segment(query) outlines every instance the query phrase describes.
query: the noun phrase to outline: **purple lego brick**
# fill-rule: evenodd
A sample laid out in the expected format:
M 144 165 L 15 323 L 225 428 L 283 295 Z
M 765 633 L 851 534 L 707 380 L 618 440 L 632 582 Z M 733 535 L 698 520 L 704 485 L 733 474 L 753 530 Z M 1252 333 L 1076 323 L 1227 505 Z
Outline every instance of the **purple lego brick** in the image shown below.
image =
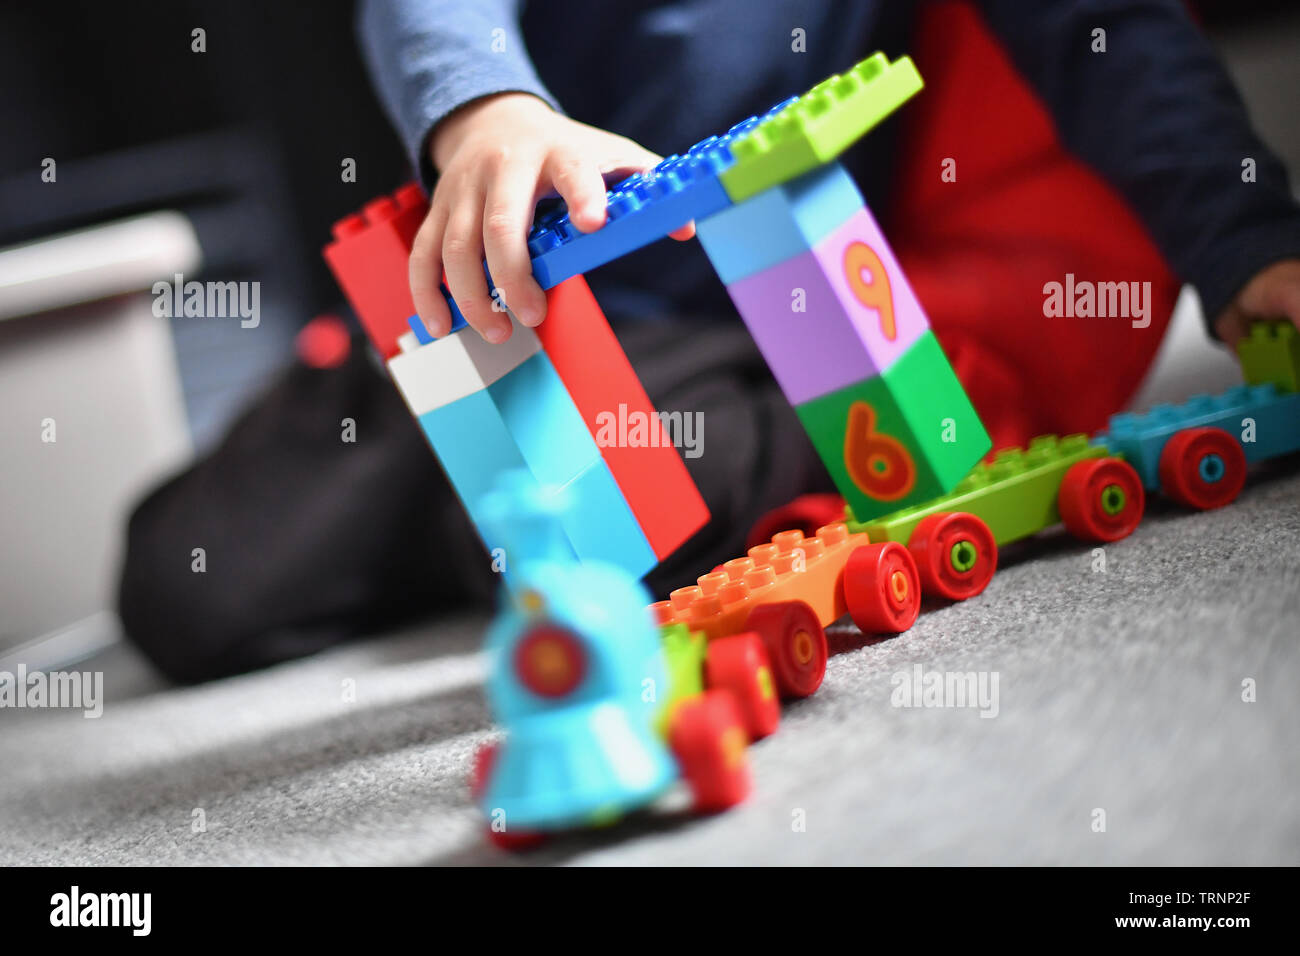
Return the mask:
M 870 212 L 864 207 L 812 249 L 729 285 L 727 290 L 789 401 L 796 406 L 885 372 L 929 327 L 928 321 Z

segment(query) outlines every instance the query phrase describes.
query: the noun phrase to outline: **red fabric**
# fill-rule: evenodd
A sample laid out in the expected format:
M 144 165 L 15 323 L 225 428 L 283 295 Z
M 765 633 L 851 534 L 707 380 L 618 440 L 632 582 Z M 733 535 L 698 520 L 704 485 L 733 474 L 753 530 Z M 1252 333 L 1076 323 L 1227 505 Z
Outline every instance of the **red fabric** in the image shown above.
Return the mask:
M 1132 396 L 1156 353 L 1180 286 L 1124 200 L 1092 171 L 1064 151 L 1045 108 L 1015 70 L 975 9 L 962 0 L 924 4 L 914 55 L 927 87 L 904 111 L 903 162 L 890 215 L 892 244 L 939 338 L 997 447 L 1023 443 L 1036 434 L 1095 431 Z M 1045 318 L 1043 284 L 1064 281 L 1067 273 L 1092 282 L 1151 281 L 1150 326 L 1139 330 L 1123 318 Z M 941 180 L 944 159 L 956 160 L 956 182 Z

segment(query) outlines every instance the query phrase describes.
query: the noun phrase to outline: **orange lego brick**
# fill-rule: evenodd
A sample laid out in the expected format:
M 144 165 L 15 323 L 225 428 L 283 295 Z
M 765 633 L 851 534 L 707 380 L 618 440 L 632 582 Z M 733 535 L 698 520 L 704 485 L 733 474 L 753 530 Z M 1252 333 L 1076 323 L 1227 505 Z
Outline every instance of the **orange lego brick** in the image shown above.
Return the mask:
M 721 569 L 698 577 L 698 584 L 674 590 L 668 600 L 650 606 L 659 624 L 685 623 L 692 631 L 701 631 L 711 640 L 742 631 L 750 612 L 759 605 L 782 601 L 802 601 L 810 605 L 823 627 L 837 620 L 847 612 L 843 584 L 844 570 L 851 552 L 870 543 L 866 533 L 851 534 L 843 522 L 820 527 L 816 536 L 806 537 L 796 529 L 775 534 L 771 542 L 750 548 L 746 556 L 726 562 Z

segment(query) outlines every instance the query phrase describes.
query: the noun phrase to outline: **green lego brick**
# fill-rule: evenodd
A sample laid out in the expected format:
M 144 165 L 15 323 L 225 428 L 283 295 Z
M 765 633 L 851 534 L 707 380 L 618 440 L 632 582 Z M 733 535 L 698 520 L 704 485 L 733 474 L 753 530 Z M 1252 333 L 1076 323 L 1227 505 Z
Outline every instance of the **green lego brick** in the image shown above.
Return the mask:
M 1013 448 L 999 450 L 993 462 L 981 462 L 948 495 L 871 520 L 859 521 L 848 515 L 851 532 L 866 532 L 872 541 L 895 541 L 906 545 L 918 523 L 929 515 L 951 512 L 966 512 L 976 515 L 986 523 L 999 546 L 1027 537 L 1060 521 L 1057 503 L 1059 486 L 1069 468 L 1079 461 L 1112 456 L 1112 452 L 1104 445 L 1091 444 L 1088 435 L 1077 434 L 1063 437 L 1048 435 L 1033 439 L 1027 449 Z
M 1236 345 L 1246 383 L 1252 385 L 1273 384 L 1279 392 L 1300 392 L 1300 334 L 1289 320 L 1253 322 L 1248 336 L 1243 337 Z
M 992 447 L 989 437 L 932 332 L 928 330 L 882 374 L 798 405 L 796 412 L 841 494 L 861 521 L 934 499 L 954 488 Z
M 904 55 L 891 63 L 884 53 L 877 53 L 840 75 L 832 76 L 761 121 L 749 134 L 730 146 L 735 163 L 719 175 L 722 185 L 733 202 L 738 202 L 794 178 L 834 158 L 878 124 L 924 86 L 912 59 Z
M 703 633 L 690 631 L 686 624 L 677 623 L 662 626 L 661 641 L 669 686 L 667 696 L 660 696 L 663 703 L 656 726 L 666 735 L 672 711 L 677 703 L 703 693 L 704 664 L 707 654 L 707 639 Z

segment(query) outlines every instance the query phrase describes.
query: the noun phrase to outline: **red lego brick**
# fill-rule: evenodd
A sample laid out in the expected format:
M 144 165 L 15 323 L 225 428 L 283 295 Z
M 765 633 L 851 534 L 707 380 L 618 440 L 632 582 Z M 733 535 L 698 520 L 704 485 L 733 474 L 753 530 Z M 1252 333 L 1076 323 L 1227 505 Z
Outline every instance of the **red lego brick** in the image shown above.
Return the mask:
M 662 561 L 708 521 L 708 510 L 629 361 L 582 276 L 575 276 L 547 291 L 548 317 L 536 330 L 543 347 L 577 407 L 656 557 Z M 645 421 L 647 444 L 609 443 L 610 423 L 620 421 L 625 414 L 630 421 Z
M 408 319 L 416 312 L 409 290 L 408 261 L 413 239 L 429 207 L 419 184 L 409 182 L 389 197 L 380 197 L 367 204 L 362 210 L 335 223 L 333 229 L 334 241 L 324 248 L 323 254 L 376 349 L 387 359 L 400 352 L 397 339 L 409 331 Z

